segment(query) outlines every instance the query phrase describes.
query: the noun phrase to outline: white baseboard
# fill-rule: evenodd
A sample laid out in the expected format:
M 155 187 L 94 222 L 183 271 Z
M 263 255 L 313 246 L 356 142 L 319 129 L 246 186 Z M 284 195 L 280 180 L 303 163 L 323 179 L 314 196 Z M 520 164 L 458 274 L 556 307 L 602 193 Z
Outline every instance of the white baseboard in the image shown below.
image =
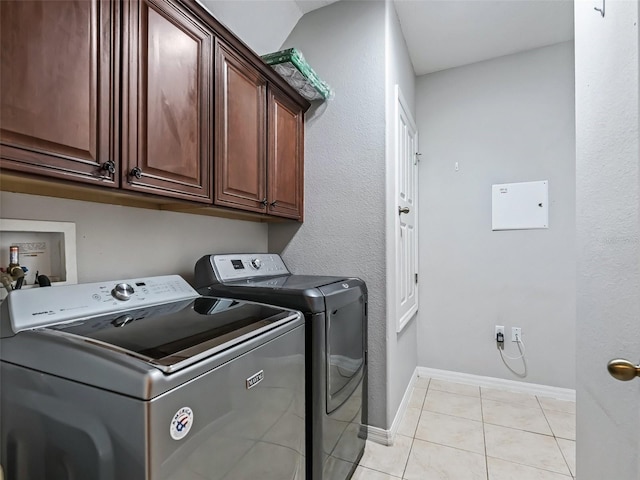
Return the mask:
M 386 430 L 381 428 L 371 426 L 367 426 L 368 440 L 382 445 L 389 446 L 393 444 L 400 423 L 408 406 L 412 391 L 418 377 L 425 377 L 489 388 L 553 398 L 568 401 L 576 401 L 576 390 L 563 388 L 483 376 L 436 369 L 425 367 L 416 367 L 416 368 L 406 389 L 390 429 Z
M 381 428 L 368 426 L 368 440 L 387 446 L 392 445 L 401 421 L 408 406 L 411 395 L 418 376 L 418 369 L 417 366 L 411 377 L 411 379 L 406 389 L 393 421 L 390 429 L 386 430 Z
M 478 386 L 482 387 L 499 389 L 519 393 L 523 393 L 569 401 L 575 401 L 576 397 L 576 390 L 517 381 L 456 372 L 425 367 L 417 367 L 417 372 L 419 377 L 426 377 Z
M 393 444 L 393 437 L 390 430 L 386 430 L 378 427 L 368 426 L 367 431 L 367 440 L 386 446 L 389 446 Z

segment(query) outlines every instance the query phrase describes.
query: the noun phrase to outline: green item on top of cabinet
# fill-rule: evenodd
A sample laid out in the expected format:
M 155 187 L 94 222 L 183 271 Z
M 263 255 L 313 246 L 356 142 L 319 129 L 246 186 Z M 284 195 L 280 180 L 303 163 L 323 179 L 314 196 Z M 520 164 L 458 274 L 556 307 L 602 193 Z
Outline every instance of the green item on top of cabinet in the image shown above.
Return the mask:
M 325 100 L 333 97 L 333 92 L 327 83 L 321 80 L 315 72 L 309 65 L 300 51 L 294 48 L 288 49 L 264 55 L 261 58 L 286 80 L 302 96 L 308 100 Z

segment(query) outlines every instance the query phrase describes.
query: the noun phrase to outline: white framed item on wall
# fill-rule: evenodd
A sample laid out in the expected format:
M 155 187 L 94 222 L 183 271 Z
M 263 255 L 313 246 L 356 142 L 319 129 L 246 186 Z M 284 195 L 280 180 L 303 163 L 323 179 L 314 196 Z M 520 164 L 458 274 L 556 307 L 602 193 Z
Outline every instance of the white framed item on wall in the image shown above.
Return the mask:
M 509 230 L 549 229 L 548 180 L 540 181 L 492 185 L 492 231 Z
M 24 278 L 21 282 L 20 288 L 32 288 L 38 285 L 38 276 L 44 275 L 50 282 L 51 286 L 71 284 L 77 284 L 76 235 L 76 223 L 66 222 L 15 219 L 0 219 L 0 265 L 5 275 L 9 272 L 9 267 L 18 264 L 23 272 Z M 16 287 L 18 274 L 11 276 L 11 289 Z M 0 285 L 0 298 L 6 297 L 7 291 L 4 285 Z

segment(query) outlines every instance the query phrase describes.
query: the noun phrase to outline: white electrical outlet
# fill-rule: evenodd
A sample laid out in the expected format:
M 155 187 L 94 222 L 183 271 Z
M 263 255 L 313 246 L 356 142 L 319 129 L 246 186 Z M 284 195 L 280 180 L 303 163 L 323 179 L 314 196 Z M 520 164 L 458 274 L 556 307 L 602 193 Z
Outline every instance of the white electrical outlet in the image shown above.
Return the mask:
M 522 340 L 522 336 L 521 329 L 520 327 L 512 327 L 512 342 L 517 342 L 518 340 Z
M 498 333 L 501 333 L 504 339 L 505 329 L 505 327 L 503 326 L 496 325 L 495 327 L 494 340 L 498 341 L 497 340 Z

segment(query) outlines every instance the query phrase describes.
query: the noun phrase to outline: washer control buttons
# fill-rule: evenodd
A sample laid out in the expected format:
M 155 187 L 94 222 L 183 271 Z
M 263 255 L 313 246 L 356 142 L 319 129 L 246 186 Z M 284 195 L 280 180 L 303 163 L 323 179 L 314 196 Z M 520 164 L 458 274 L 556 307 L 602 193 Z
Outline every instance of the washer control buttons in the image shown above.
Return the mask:
M 134 292 L 134 290 L 132 286 L 126 283 L 118 283 L 114 288 L 111 293 L 115 298 L 122 301 L 126 301 L 130 299 Z
M 262 261 L 258 258 L 252 258 L 250 262 L 251 266 L 255 269 L 258 270 L 260 269 L 262 265 Z

